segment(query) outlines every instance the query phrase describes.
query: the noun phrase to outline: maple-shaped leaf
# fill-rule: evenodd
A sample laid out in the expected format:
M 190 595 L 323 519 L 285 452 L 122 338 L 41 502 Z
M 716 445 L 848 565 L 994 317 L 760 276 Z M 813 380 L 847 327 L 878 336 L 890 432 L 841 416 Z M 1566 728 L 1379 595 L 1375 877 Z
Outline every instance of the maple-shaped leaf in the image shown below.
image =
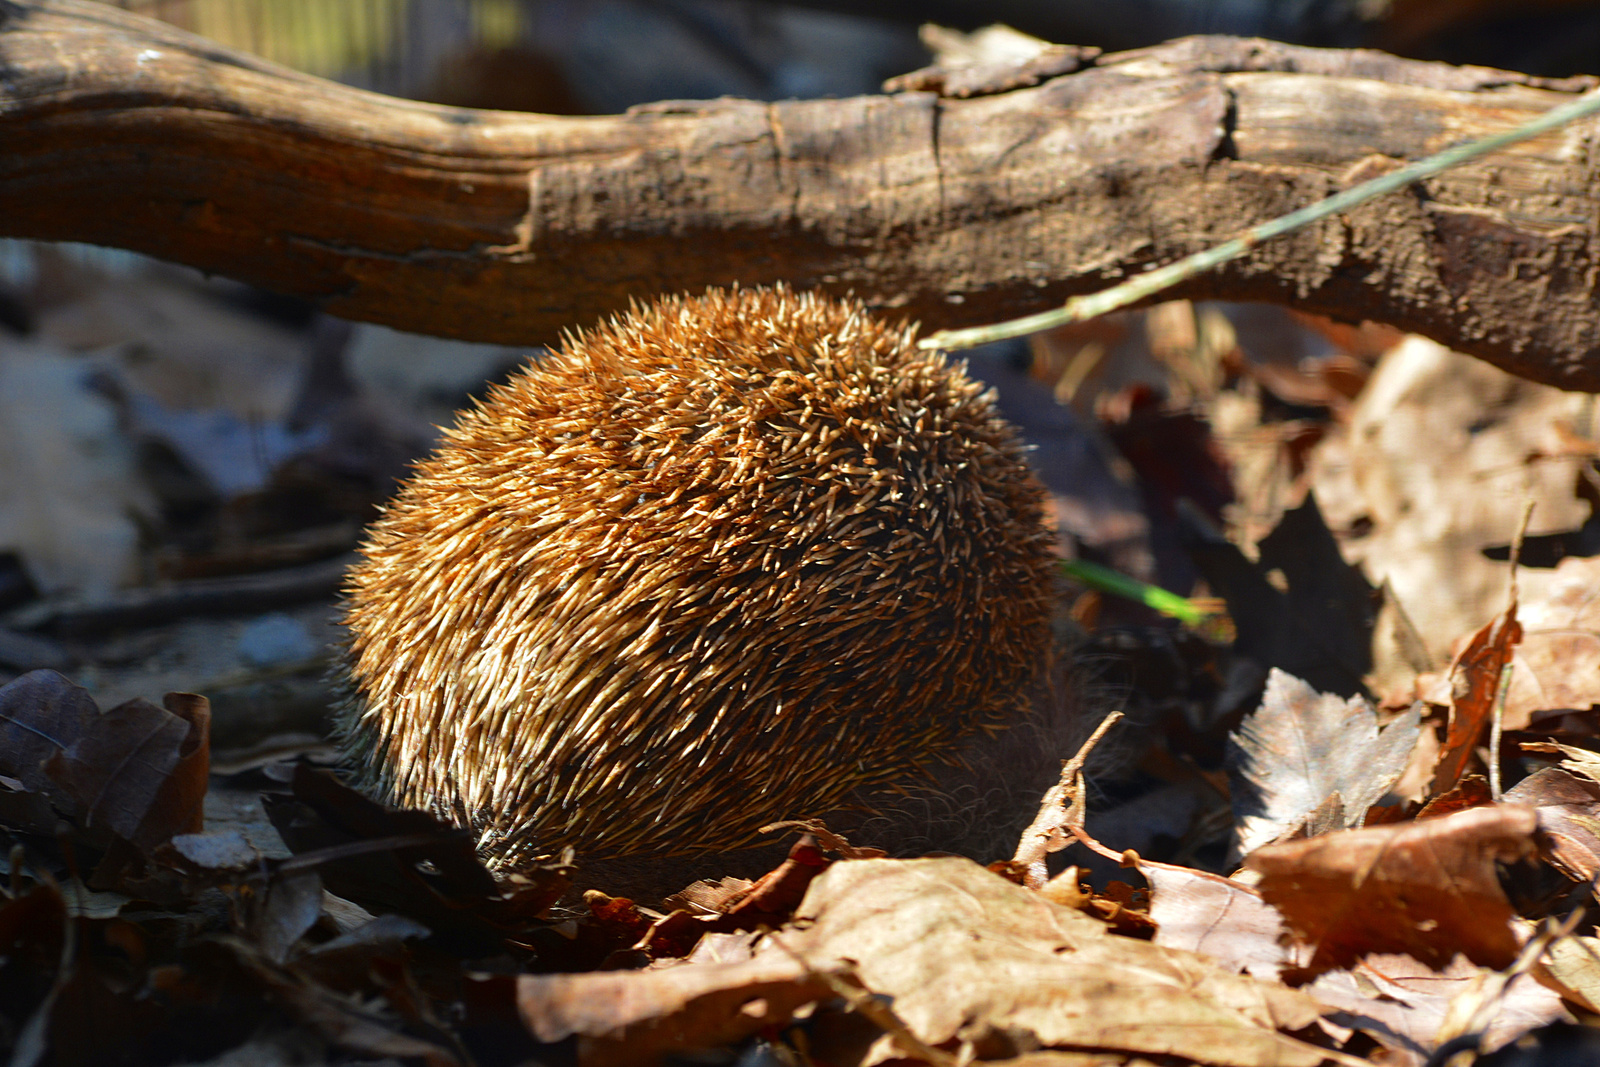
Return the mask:
M 1375 709 L 1362 698 L 1320 694 L 1304 682 L 1276 668 L 1270 674 L 1260 709 L 1245 719 L 1230 740 L 1229 765 L 1240 855 L 1246 855 L 1315 821 L 1314 832 L 1360 826 L 1366 811 L 1390 789 L 1404 770 L 1420 733 L 1420 714 L 1414 707 L 1380 729 Z

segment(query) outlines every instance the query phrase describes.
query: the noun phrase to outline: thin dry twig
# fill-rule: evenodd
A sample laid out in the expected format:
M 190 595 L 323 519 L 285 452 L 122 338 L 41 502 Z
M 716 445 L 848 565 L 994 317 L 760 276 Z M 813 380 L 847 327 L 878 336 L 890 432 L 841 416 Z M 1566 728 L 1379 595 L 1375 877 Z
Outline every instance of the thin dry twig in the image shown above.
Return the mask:
M 1558 924 L 1553 918 L 1545 920 L 1538 932 L 1522 949 L 1513 963 L 1503 971 L 1486 973 L 1452 999 L 1438 1034 L 1439 1043 L 1428 1062 L 1428 1067 L 1451 1067 L 1476 1061 L 1479 1055 L 1491 1051 L 1484 1046 L 1484 1038 L 1500 1010 L 1514 980 L 1530 971 L 1543 957 L 1552 943 L 1570 934 L 1584 915 L 1584 909 L 1579 907 Z
M 1492 715 L 1488 753 L 1489 782 L 1492 799 L 1498 804 L 1502 798 L 1502 784 L 1499 752 L 1503 731 L 1504 712 L 1509 693 L 1514 661 L 1508 659 L 1502 671 Z M 1514 611 L 1518 602 L 1518 569 L 1526 535 L 1536 503 L 1530 498 L 1526 503 L 1510 551 L 1509 610 Z
M 1124 717 L 1122 711 L 1113 711 L 1104 719 L 1071 759 L 1064 762 L 1059 781 L 1045 793 L 1036 816 L 1020 837 L 1013 860 L 1023 871 L 1024 885 L 1038 891 L 1048 880 L 1046 856 L 1070 843 L 1066 835 L 1083 826 L 1085 814 L 1083 768 L 1090 754 L 1109 729 Z

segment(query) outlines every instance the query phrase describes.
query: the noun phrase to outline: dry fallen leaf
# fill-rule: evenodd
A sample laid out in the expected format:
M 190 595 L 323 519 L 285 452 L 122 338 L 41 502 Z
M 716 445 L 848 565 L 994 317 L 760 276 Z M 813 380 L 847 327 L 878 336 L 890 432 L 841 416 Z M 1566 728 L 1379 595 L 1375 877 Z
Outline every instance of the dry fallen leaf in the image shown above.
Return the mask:
M 1310 974 L 1353 964 L 1367 953 L 1405 952 L 1432 966 L 1445 966 L 1458 951 L 1476 963 L 1498 968 L 1510 965 L 1520 947 L 1512 909 L 1496 877 L 1495 865 L 1532 855 L 1537 818 L 1532 807 L 1505 804 L 1472 809 L 1430 820 L 1373 827 L 1263 847 L 1248 858 L 1247 865 L 1261 874 L 1260 894 L 1283 914 L 1295 938 L 1315 950 L 1307 967 Z
M 1557 985 L 1565 996 L 1591 1013 L 1600 1013 L 1600 937 L 1569 936 L 1558 939 L 1551 944 L 1543 962 L 1543 976 Z
M 1255 887 L 1218 875 L 1173 865 L 1140 860 L 1137 868 L 1151 886 L 1150 916 L 1158 926 L 1154 939 L 1156 945 L 1198 952 L 1258 978 L 1274 980 L 1291 958 L 1282 916 L 1262 899 Z
M 197 831 L 201 826 L 208 768 L 209 706 L 205 698 L 187 694 L 169 694 L 165 710 L 142 700 L 130 700 L 101 714 L 88 692 L 54 671 L 34 671 L 0 689 L 0 774 L 47 798 L 60 814 L 89 831 L 108 832 L 147 851 L 178 834 Z
M 1409 710 L 1380 730 L 1375 711 L 1362 699 L 1319 694 L 1304 682 L 1274 668 L 1258 711 L 1246 718 L 1230 740 L 1230 761 L 1239 850 L 1243 856 L 1300 828 L 1336 795 L 1338 830 L 1361 825 L 1365 812 L 1388 791 L 1404 770 L 1421 729 L 1418 710 Z
M 797 915 L 796 928 L 779 933 L 784 945 L 818 968 L 850 962 L 866 991 L 892 998 L 894 1012 L 920 1041 L 938 1047 L 956 1044 L 983 1058 L 1000 1058 L 1041 1046 L 1165 1055 L 1216 1065 L 1317 1064 L 1338 1056 L 1285 1035 L 1313 1024 L 1319 1011 L 1309 998 L 1286 988 L 1239 975 L 1202 955 L 1108 934 L 1102 923 L 1069 908 L 1061 907 L 962 858 L 838 862 L 814 882 Z M 903 1055 L 885 1036 L 864 1061 L 868 1067 Z
M 1515 667 L 1507 697 L 1505 715 L 1507 729 L 1523 729 L 1543 712 L 1588 709 L 1600 704 L 1600 598 L 1595 595 L 1600 586 L 1600 557 L 1569 557 L 1560 561 L 1542 596 L 1530 599 L 1518 609 L 1525 636 L 1515 656 Z
M 1429 792 L 1435 795 L 1456 786 L 1487 730 L 1499 694 L 1502 674 L 1522 636 L 1522 629 L 1517 618 L 1517 605 L 1514 600 L 1505 610 L 1476 632 L 1452 665 L 1450 673 L 1454 686 L 1449 725 Z
M 1506 801 L 1529 805 L 1536 811 L 1542 836 L 1541 851 L 1551 864 L 1574 880 L 1596 882 L 1600 877 L 1600 783 L 1589 776 L 1558 767 L 1538 770 L 1505 794 Z
M 782 953 L 739 962 L 685 963 L 653 970 L 516 976 L 515 997 L 522 1022 L 536 1039 L 548 1044 L 576 1037 L 578 1061 L 584 1067 L 623 1067 L 657 1063 L 664 1055 L 714 1051 L 788 1020 L 798 1007 L 832 995 L 824 979 Z
M 1331 528 L 1345 532 L 1341 546 L 1374 586 L 1387 586 L 1435 665 L 1449 662 L 1453 640 L 1483 625 L 1504 608 L 1509 564 L 1485 557 L 1484 548 L 1509 545 L 1519 525 L 1521 501 L 1536 501 L 1529 537 L 1575 530 L 1589 517 L 1590 505 L 1576 494 L 1585 458 L 1564 454 L 1560 426 L 1588 426 L 1590 398 L 1531 383 L 1415 335 L 1385 354 L 1355 404 L 1347 431 L 1334 432 L 1318 447 L 1312 462 L 1313 483 Z M 1378 691 L 1405 689 L 1417 672 L 1401 643 L 1387 640 L 1374 647 Z M 1525 599 L 1539 598 L 1551 572 L 1527 568 L 1518 577 Z M 1529 464 L 1534 453 L 1550 458 Z
M 1332 1023 L 1363 1031 L 1396 1054 L 1396 1062 L 1423 1063 L 1431 1053 L 1454 1000 L 1468 991 L 1484 972 L 1459 956 L 1436 970 L 1409 956 L 1398 954 L 1372 954 L 1349 969 L 1324 973 L 1304 989 L 1323 1003 L 1343 1010 L 1329 1018 Z M 1538 1026 L 1566 1017 L 1560 995 L 1526 975 L 1514 980 L 1495 1013 L 1487 1035 L 1487 1046 L 1491 1050 Z

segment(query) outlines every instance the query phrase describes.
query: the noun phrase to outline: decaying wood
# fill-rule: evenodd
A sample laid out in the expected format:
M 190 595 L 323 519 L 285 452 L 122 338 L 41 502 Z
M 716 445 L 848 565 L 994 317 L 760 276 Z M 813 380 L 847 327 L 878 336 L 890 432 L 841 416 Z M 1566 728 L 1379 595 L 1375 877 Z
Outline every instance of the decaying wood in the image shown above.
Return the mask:
M 135 16 L 77 0 L 0 0 L 0 234 L 127 247 L 321 302 L 330 312 L 412 330 L 507 343 L 541 343 L 639 297 L 738 281 L 848 290 L 937 326 L 967 325 L 1025 314 L 1198 249 L 1404 161 L 1517 123 L 1589 86 L 1492 71 L 1224 38 L 1195 38 L 1108 57 L 1034 87 L 956 101 L 925 92 L 809 102 L 663 102 L 619 116 L 573 119 L 462 110 L 389 99 L 296 74 Z M 1600 392 L 1600 123 L 1589 119 L 1280 241 L 1187 286 L 1174 295 L 1280 302 L 1346 319 L 1371 318 L 1421 332 L 1534 379 Z

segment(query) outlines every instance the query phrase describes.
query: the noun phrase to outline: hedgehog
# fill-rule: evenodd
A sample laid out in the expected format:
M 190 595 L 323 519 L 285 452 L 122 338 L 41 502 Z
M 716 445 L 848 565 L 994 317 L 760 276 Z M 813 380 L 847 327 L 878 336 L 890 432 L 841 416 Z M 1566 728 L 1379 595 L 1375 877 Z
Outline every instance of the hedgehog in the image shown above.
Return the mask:
M 342 714 L 345 745 L 367 791 L 395 804 L 423 808 L 471 831 L 492 869 L 511 870 L 572 847 L 585 859 L 744 848 L 772 821 L 823 815 L 867 798 L 911 791 L 963 757 L 965 744 L 1027 717 L 1028 691 L 1050 659 L 1053 551 L 1042 489 L 1029 469 L 1022 440 L 963 366 L 916 346 L 915 328 L 874 318 L 861 303 L 776 288 L 740 288 L 664 298 L 573 336 L 462 413 L 372 526 L 345 589 L 351 698 Z

